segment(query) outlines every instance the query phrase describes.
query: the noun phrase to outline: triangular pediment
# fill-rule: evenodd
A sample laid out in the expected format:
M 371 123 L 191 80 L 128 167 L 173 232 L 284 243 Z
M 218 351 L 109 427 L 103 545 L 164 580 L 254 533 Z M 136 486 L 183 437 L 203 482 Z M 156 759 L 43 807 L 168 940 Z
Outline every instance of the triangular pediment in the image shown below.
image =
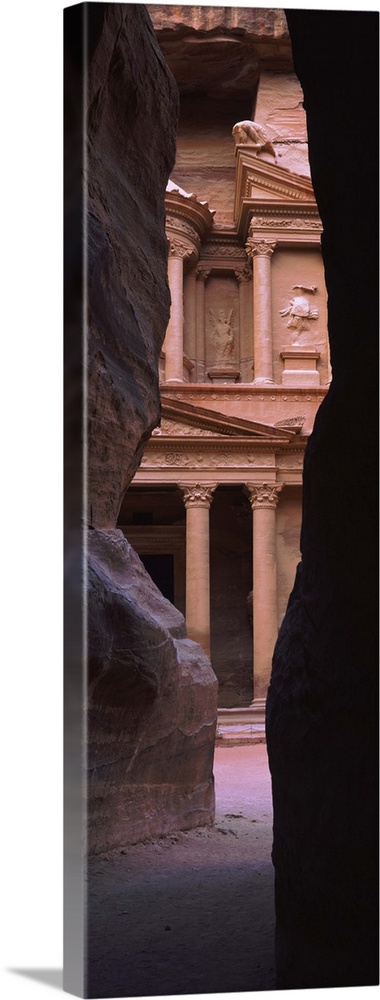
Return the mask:
M 281 214 L 285 219 L 301 213 L 304 219 L 309 216 L 314 222 L 319 219 L 315 197 L 311 180 L 303 175 L 299 175 L 277 164 L 260 158 L 247 146 L 239 146 L 237 150 L 237 157 L 234 214 L 238 232 L 242 239 L 246 237 L 249 223 L 253 210 L 256 215 L 271 213 L 281 219 Z
M 161 418 L 161 424 L 153 433 L 152 440 L 188 437 L 199 438 L 203 437 L 222 438 L 244 438 L 255 439 L 261 442 L 282 443 L 290 439 L 295 431 L 280 428 L 245 419 L 235 417 L 202 407 L 181 401 L 166 398 L 162 403 Z
M 297 175 L 286 168 L 280 167 L 276 164 L 260 160 L 251 154 L 243 157 L 241 165 L 240 182 L 241 196 L 258 201 L 270 201 L 274 204 L 282 204 L 290 202 L 316 204 L 311 180 L 303 175 Z

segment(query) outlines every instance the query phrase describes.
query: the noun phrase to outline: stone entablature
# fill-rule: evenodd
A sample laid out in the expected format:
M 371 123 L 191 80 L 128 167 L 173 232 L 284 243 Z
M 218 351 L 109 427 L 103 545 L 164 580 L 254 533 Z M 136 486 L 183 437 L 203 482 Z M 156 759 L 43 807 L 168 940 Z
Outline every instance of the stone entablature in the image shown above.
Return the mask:
M 229 275 L 234 276 L 238 284 L 252 281 L 252 269 L 246 255 L 245 249 L 237 233 L 228 229 L 213 229 L 201 248 L 199 259 L 196 269 L 196 277 L 206 282 L 212 274 Z
M 134 480 L 136 485 L 159 483 L 177 483 L 179 478 L 184 482 L 193 483 L 194 477 L 201 484 L 216 476 L 218 484 L 231 483 L 243 483 L 255 478 L 274 484 L 277 480 L 295 485 L 301 485 L 303 457 L 307 438 L 296 430 L 279 428 L 243 419 L 239 419 L 180 402 L 177 409 L 174 401 L 170 399 L 166 408 L 164 403 L 162 425 L 154 431 L 143 457 L 140 468 Z M 279 462 L 280 457 L 287 456 L 285 465 Z
M 200 246 L 211 228 L 215 212 L 209 209 L 207 202 L 200 201 L 195 194 L 188 194 L 170 183 L 165 194 L 166 224 L 166 231 L 169 238 L 175 235 L 180 239 L 193 241 L 199 252 Z
M 227 421 L 231 418 L 246 419 L 261 425 L 274 427 L 279 421 L 292 419 L 301 416 L 303 420 L 302 433 L 307 437 L 312 431 L 316 411 L 326 395 L 328 388 L 324 386 L 308 386 L 286 387 L 282 385 L 261 386 L 257 387 L 251 384 L 217 386 L 209 384 L 184 384 L 174 387 L 161 385 L 161 396 L 164 410 L 166 402 L 173 404 L 191 404 L 191 406 L 209 410 L 211 415 L 215 410 L 222 411 Z M 156 429 L 150 445 L 157 433 Z

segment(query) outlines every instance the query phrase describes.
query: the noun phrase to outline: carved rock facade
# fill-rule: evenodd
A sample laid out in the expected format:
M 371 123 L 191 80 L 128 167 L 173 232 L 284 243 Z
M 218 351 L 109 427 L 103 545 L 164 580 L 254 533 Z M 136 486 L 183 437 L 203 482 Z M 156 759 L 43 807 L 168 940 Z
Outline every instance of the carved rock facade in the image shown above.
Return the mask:
M 306 122 L 300 85 L 292 69 L 290 44 L 283 12 L 232 8 L 188 8 L 149 6 L 159 44 L 180 86 L 181 106 L 175 163 L 165 197 L 171 313 L 160 358 L 162 421 L 149 440 L 139 469 L 121 507 L 118 523 L 164 591 L 186 615 L 190 635 L 211 651 L 211 661 L 219 681 L 219 716 L 242 708 L 264 724 L 264 710 L 274 644 L 283 617 L 299 556 L 303 455 L 316 412 L 327 391 L 330 378 L 326 297 L 320 241 L 322 227 L 308 169 L 296 156 L 306 142 Z M 215 484 L 208 510 L 193 516 L 183 490 L 207 489 L 210 482 Z M 277 499 L 269 508 L 262 503 L 250 506 L 248 489 L 266 487 Z M 197 613 L 202 621 L 200 632 L 194 616 L 193 586 L 200 588 Z M 246 617 L 246 598 L 254 588 L 252 624 Z M 307 315 L 298 316 L 302 296 L 308 298 Z M 282 153 L 284 144 L 291 155 L 292 170 Z M 199 564 L 199 579 L 195 571 L 194 550 Z

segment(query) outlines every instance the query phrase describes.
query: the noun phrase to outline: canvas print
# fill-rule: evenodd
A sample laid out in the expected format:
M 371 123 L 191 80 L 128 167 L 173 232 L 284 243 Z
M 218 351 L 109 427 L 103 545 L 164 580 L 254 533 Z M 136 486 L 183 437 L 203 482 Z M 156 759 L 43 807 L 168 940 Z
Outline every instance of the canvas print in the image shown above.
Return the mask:
M 378 822 L 377 377 L 378 13 L 160 4 L 84 3 L 65 9 L 65 481 L 66 497 L 65 724 L 65 990 L 78 996 L 103 998 L 370 986 L 378 984 Z

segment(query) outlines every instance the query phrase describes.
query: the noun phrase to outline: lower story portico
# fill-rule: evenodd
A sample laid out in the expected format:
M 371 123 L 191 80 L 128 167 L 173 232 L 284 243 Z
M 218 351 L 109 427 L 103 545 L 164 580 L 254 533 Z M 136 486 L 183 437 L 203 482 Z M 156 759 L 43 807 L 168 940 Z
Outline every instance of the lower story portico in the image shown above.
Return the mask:
M 299 559 L 302 460 L 306 441 L 296 424 L 282 428 L 230 417 L 188 404 L 164 404 L 161 425 L 154 433 L 145 452 L 141 466 L 122 504 L 118 524 L 140 556 L 150 574 L 165 596 L 172 601 L 185 616 L 188 636 L 201 644 L 209 656 L 219 682 L 220 719 L 251 723 L 263 721 L 266 695 L 269 683 L 273 650 Z

